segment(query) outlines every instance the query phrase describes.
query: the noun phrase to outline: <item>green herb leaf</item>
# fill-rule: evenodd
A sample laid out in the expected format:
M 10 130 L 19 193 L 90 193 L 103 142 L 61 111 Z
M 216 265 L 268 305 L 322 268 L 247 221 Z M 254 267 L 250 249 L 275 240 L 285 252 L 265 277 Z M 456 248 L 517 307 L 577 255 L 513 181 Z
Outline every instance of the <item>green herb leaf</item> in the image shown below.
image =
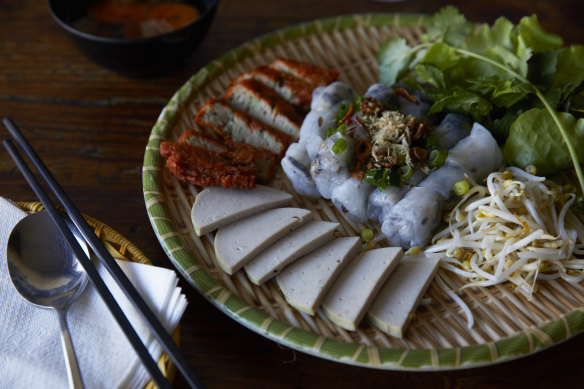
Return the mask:
M 555 50 L 546 52 L 534 54 L 530 60 L 527 77 L 530 82 L 540 87 L 549 88 L 554 80 L 557 66 L 558 56 L 561 50 Z
M 524 168 L 530 165 L 535 165 L 538 175 L 546 175 L 570 167 L 572 160 L 563 138 L 559 133 L 552 118 L 547 110 L 534 108 L 518 116 L 512 126 L 503 150 L 505 158 L 511 164 Z M 567 113 L 557 113 L 573 144 L 579 159 L 584 159 L 584 119 L 578 119 Z
M 489 101 L 478 94 L 472 92 L 459 86 L 455 86 L 445 90 L 427 90 L 427 92 L 434 102 L 428 113 L 432 114 L 440 112 L 446 109 L 451 111 L 465 113 L 471 115 L 475 121 L 480 121 L 489 114 L 493 107 Z
M 461 47 L 474 52 L 483 53 L 485 49 L 494 46 L 501 46 L 510 49 L 514 47 L 512 40 L 512 32 L 515 25 L 506 18 L 500 16 L 495 22 L 491 28 L 488 24 L 483 24 L 477 29 L 475 33 L 470 36 L 468 40 L 461 45 Z
M 529 93 L 534 93 L 534 89 L 531 84 L 519 80 L 515 78 L 513 79 L 503 80 L 494 84 L 494 87 L 492 92 L 490 101 L 494 106 L 507 108 L 514 105 L 526 97 Z
M 578 94 L 571 97 L 570 102 L 570 112 L 579 117 L 584 117 L 584 92 L 579 94 Z
M 379 63 L 379 73 L 380 81 L 389 85 L 393 85 L 411 69 L 417 60 L 416 54 L 417 50 L 410 47 L 404 38 L 391 38 L 385 41 L 376 55 L 377 62 Z
M 444 73 L 436 66 L 431 64 L 423 63 L 415 65 L 414 69 L 418 75 L 421 80 L 430 84 L 439 89 L 443 89 L 447 87 L 444 78 Z
M 432 23 L 428 28 L 427 33 L 422 37 L 422 41 L 426 42 L 438 40 L 452 45 L 457 46 L 467 38 L 471 30 L 471 26 L 467 21 L 464 15 L 460 13 L 458 9 L 452 6 L 446 6 L 434 15 Z
M 563 46 L 563 41 L 560 36 L 546 32 L 539 23 L 537 16 L 535 14 L 531 16 L 522 18 L 516 28 L 516 33 L 517 37 L 521 37 L 527 46 L 532 49 L 534 53 L 537 53 L 559 49 Z
M 557 64 L 555 76 L 552 86 L 552 88 L 562 88 L 562 101 L 566 99 L 569 95 L 581 85 L 584 80 L 584 46 L 580 45 L 572 45 L 560 51 L 557 60 Z

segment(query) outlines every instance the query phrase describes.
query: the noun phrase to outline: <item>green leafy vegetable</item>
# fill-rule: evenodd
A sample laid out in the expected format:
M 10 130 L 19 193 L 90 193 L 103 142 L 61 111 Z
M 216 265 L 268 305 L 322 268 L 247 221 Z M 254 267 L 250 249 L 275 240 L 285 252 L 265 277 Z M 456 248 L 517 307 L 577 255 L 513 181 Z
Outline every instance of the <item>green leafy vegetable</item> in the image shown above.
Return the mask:
M 507 162 L 524 168 L 534 164 L 539 174 L 552 174 L 573 165 L 583 193 L 584 177 L 580 164 L 584 157 L 584 62 L 584 46 L 576 45 L 564 47 L 562 37 L 546 32 L 540 25 L 536 15 L 522 18 L 517 26 L 502 16 L 491 26 L 484 24 L 475 29 L 455 7 L 447 6 L 433 16 L 420 45 L 410 47 L 402 38 L 392 38 L 385 43 L 377 54 L 381 81 L 391 85 L 400 81 L 416 84 L 427 93 L 434 102 L 429 113 L 451 111 L 467 114 L 490 130 L 502 145 Z
M 556 125 L 546 110 L 534 108 L 520 115 L 512 125 L 510 133 L 504 148 L 504 155 L 509 163 L 522 167 L 534 165 L 538 174 L 545 175 L 553 173 L 559 169 L 569 168 L 572 162 L 569 156 L 564 152 L 565 146 L 562 136 L 555 129 Z M 565 113 L 558 113 L 559 119 L 575 146 L 579 159 L 584 160 L 584 119 L 575 119 L 572 115 Z M 534 131 L 535 127 L 539 131 Z

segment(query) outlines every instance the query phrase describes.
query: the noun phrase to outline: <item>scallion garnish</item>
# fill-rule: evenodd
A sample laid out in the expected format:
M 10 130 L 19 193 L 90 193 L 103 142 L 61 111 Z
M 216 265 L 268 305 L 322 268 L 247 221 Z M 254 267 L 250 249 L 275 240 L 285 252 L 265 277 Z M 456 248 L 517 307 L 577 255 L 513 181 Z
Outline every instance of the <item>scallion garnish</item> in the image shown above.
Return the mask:
M 343 138 L 339 138 L 333 145 L 332 148 L 332 152 L 337 155 L 340 154 L 347 148 L 348 144 L 347 140 Z
M 436 150 L 437 149 L 430 151 L 429 160 L 429 166 L 433 168 L 439 167 L 440 166 L 444 164 L 448 155 L 448 150 L 442 150 L 444 149 Z
M 465 179 L 454 184 L 453 190 L 456 195 L 459 196 L 465 195 L 469 190 L 469 184 Z

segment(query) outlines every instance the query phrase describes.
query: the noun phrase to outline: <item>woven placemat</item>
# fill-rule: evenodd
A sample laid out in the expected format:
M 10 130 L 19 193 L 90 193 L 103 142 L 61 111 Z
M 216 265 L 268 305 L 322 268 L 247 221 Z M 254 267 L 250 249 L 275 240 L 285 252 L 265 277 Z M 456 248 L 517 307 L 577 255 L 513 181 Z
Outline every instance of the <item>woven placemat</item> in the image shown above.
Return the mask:
M 389 36 L 402 36 L 411 44 L 417 43 L 429 18 L 420 15 L 386 14 L 363 14 L 324 19 L 291 27 L 249 42 L 209 64 L 198 72 L 179 89 L 163 110 L 152 130 L 145 153 L 143 172 L 143 185 L 145 202 L 154 231 L 171 261 L 187 280 L 211 302 L 243 325 L 277 342 L 316 356 L 350 364 L 383 369 L 434 370 L 480 366 L 528 355 L 565 340 L 584 329 L 584 290 L 582 284 L 571 285 L 563 281 L 543 282 L 530 302 L 506 285 L 457 291 L 464 282 L 452 273 L 440 269 L 438 276 L 469 306 L 474 316 L 474 326 L 468 329 L 468 319 L 459 305 L 434 282 L 426 293 L 425 300 L 430 302 L 420 306 L 403 339 L 393 338 L 364 322 L 356 331 L 347 331 L 330 322 L 324 315 L 308 316 L 290 307 L 273 280 L 259 287 L 250 282 L 242 270 L 230 277 L 216 266 L 213 247 L 213 234 L 196 237 L 190 219 L 190 210 L 200 188 L 182 184 L 164 168 L 164 162 L 159 153 L 160 141 L 176 140 L 185 128 L 197 128 L 193 117 L 208 97 L 221 97 L 232 79 L 241 73 L 283 57 L 312 62 L 319 65 L 340 70 L 340 80 L 350 84 L 361 94 L 378 79 L 375 53 Z M 356 223 L 345 220 L 329 200 L 307 198 L 296 194 L 281 170 L 272 186 L 293 194 L 295 206 L 312 210 L 316 219 L 340 222 L 342 235 L 355 236 L 364 228 L 371 228 L 380 234 L 380 225 L 372 223 Z
M 152 263 L 136 246 L 110 227 L 94 218 L 84 215 L 87 222 L 94 230 L 96 234 L 108 251 L 115 259 L 141 263 L 143 264 L 152 265 Z M 165 377 L 172 383 L 174 380 L 176 368 L 170 359 L 167 354 L 163 353 L 157 362 L 158 366 Z M 45 207 L 39 202 L 16 202 L 15 204 L 23 210 L 29 213 L 41 212 Z M 180 339 L 180 331 L 178 326 L 172 335 L 172 339 L 178 344 Z M 157 387 L 153 381 L 149 381 L 144 389 L 155 389 Z

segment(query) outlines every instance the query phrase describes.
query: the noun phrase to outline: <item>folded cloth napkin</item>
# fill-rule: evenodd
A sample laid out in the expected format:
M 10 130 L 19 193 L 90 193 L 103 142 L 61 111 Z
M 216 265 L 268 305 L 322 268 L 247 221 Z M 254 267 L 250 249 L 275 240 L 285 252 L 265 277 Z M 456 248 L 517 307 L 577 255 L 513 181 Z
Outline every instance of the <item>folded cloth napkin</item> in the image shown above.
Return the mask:
M 17 293 L 11 282 L 7 269 L 6 246 L 12 229 L 27 214 L 12 203 L 0 196 L 0 388 L 68 388 L 67 372 L 61 344 L 57 313 L 51 309 L 41 309 L 29 303 Z M 151 378 L 129 342 L 90 281 L 82 294 L 71 306 L 66 317 L 78 359 L 80 369 L 86 388 L 143 388 Z M 174 271 L 158 267 L 124 261 L 118 261 L 121 267 L 169 332 L 175 330 L 186 307 L 186 299 L 177 286 L 178 279 Z M 116 300 L 155 359 L 159 359 L 162 349 L 138 314 L 106 270 L 94 260 L 99 271 Z

